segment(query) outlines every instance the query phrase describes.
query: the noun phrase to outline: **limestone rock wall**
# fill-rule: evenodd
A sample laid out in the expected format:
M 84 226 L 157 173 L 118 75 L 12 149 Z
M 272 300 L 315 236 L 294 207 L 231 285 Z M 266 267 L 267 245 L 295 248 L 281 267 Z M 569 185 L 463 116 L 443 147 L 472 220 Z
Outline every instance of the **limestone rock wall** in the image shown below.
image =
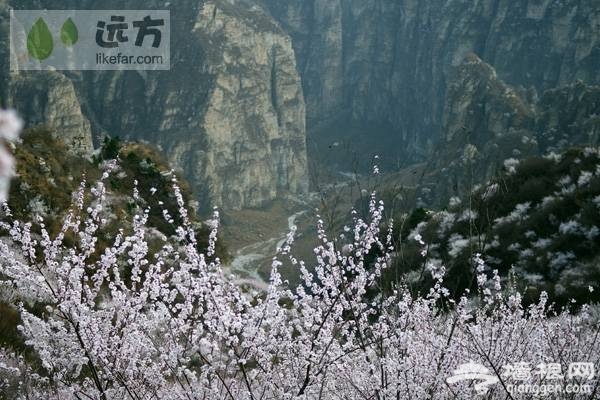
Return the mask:
M 455 68 L 450 77 L 442 120 L 444 136 L 436 147 L 426 169 L 422 184 L 421 200 L 428 205 L 444 206 L 451 196 L 464 196 L 471 191 L 474 185 L 484 182 L 505 168 L 505 161 L 512 158 L 518 159 L 529 156 L 545 154 L 551 151 L 559 153 L 572 146 L 598 146 L 600 142 L 600 86 L 587 85 L 581 81 L 546 91 L 539 96 L 532 90 L 524 90 L 510 86 L 500 78 L 494 68 L 474 55 L 469 55 L 463 64 Z
M 527 121 L 523 126 L 513 120 L 530 112 L 513 112 L 510 98 L 480 86 L 480 82 L 503 84 L 522 99 L 523 109 L 538 107 L 538 95 L 553 103 L 544 93 L 580 80 L 585 85 L 600 84 L 600 5 L 597 1 L 555 0 L 180 0 L 176 4 L 155 0 L 103 1 L 104 8 L 171 8 L 172 24 L 172 71 L 83 72 L 65 74 L 72 83 L 82 115 L 89 120 L 95 139 L 105 134 L 143 140 L 159 145 L 175 165 L 183 169 L 205 208 L 212 204 L 233 209 L 260 205 L 280 195 L 304 193 L 308 188 L 305 132 L 329 132 L 315 127 L 339 122 L 359 121 L 362 127 L 382 126 L 406 163 L 430 158 L 441 142 L 451 140 L 461 133 L 455 128 L 464 122 L 481 143 L 502 130 L 529 129 Z M 98 8 L 97 0 L 61 0 L 61 8 Z M 454 70 L 472 55 L 482 62 L 464 70 L 474 76 L 456 79 Z M 21 0 L 13 5 L 23 8 L 58 8 L 58 4 L 40 0 Z M 477 113 L 481 97 L 490 102 L 475 119 L 464 112 Z M 86 124 L 70 117 L 61 122 L 66 128 Z M 76 114 L 77 104 L 65 100 L 60 106 Z M 0 94 L 13 93 L 5 82 L 0 82 Z M 41 119 L 52 118 L 38 109 L 30 111 Z M 539 110 L 523 121 L 542 119 Z M 486 65 L 493 69 L 495 77 L 485 73 Z M 48 79 L 57 88 L 59 78 Z M 29 100 L 17 100 L 25 107 Z M 0 19 L 0 29 L 7 24 Z
M 92 134 L 96 141 L 106 135 L 147 141 L 162 148 L 175 167 L 182 169 L 191 183 L 203 209 L 209 211 L 213 205 L 228 209 L 260 206 L 280 195 L 307 193 L 308 183 L 305 136 L 305 109 L 303 93 L 290 37 L 259 7 L 249 4 L 224 0 L 182 0 L 174 4 L 158 1 L 142 2 L 138 0 L 120 1 L 107 0 L 101 8 L 127 9 L 171 8 L 171 71 L 96 71 L 68 72 L 68 79 L 57 73 L 40 73 L 34 76 L 8 78 L 14 105 L 25 113 L 25 118 L 56 125 L 62 135 L 71 136 L 77 122 L 72 112 L 80 108 L 85 116 L 79 125 L 84 126 L 86 117 L 90 121 Z M 63 0 L 60 8 L 98 8 L 98 2 L 91 0 L 78 1 Z M 58 8 L 43 1 L 24 1 L 14 5 L 21 8 Z M 34 87 L 55 97 L 45 100 L 40 96 L 32 95 Z M 77 96 L 60 92 L 68 89 L 71 83 Z
M 90 122 L 82 111 L 77 94 L 72 82 L 63 74 L 56 72 L 31 72 L 20 74 L 13 74 L 8 88 L 7 99 L 7 106 L 14 108 L 24 117 L 29 127 L 41 124 L 47 127 L 54 136 L 61 139 L 72 151 L 78 154 L 90 156 L 94 149 Z
M 360 121 L 387 122 L 394 128 L 400 146 L 406 147 L 406 156 L 431 154 L 442 131 L 442 123 L 447 86 L 452 69 L 461 64 L 466 54 L 473 53 L 495 68 L 502 80 L 513 86 L 533 87 L 537 92 L 568 84 L 579 78 L 590 85 L 600 83 L 600 75 L 597 71 L 600 60 L 600 6 L 598 1 L 556 0 L 313 0 L 263 0 L 273 15 L 292 36 L 302 76 L 308 112 L 309 128 L 342 114 Z
M 214 84 L 209 94 L 202 122 L 207 144 L 207 158 L 205 166 L 205 177 L 212 185 L 211 189 L 221 203 L 234 207 L 261 205 L 265 199 L 272 199 L 282 192 L 304 193 L 308 190 L 305 136 L 305 109 L 303 95 L 290 38 L 286 35 L 270 20 L 262 16 L 251 18 L 232 18 L 233 9 L 229 9 L 225 4 L 207 3 L 194 26 L 194 32 L 205 40 L 208 48 L 208 57 L 214 76 Z
M 162 147 L 175 166 L 183 169 L 205 209 L 213 205 L 229 209 L 259 206 L 285 193 L 298 194 L 307 192 L 308 186 L 305 135 L 305 109 L 302 89 L 290 38 L 262 10 L 243 4 L 232 4 L 226 1 L 216 0 L 187 6 L 179 5 L 171 11 L 171 19 L 177 22 L 172 31 L 172 62 L 170 71 L 158 72 L 84 73 L 81 83 L 87 95 L 98 135 L 108 134 L 147 140 Z

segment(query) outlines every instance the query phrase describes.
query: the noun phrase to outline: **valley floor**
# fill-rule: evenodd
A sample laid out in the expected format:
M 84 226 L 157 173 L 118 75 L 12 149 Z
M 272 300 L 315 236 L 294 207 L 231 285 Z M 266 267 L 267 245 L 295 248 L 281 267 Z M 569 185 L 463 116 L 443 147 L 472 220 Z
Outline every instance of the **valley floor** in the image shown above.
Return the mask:
M 323 220 L 325 228 L 331 235 L 339 234 L 348 222 L 351 209 L 365 207 L 372 191 L 387 192 L 413 191 L 423 171 L 424 164 L 415 164 L 394 173 L 384 174 L 377 178 L 345 172 L 331 174 L 307 196 L 276 200 L 262 209 L 247 209 L 239 211 L 226 212 L 222 221 L 221 236 L 229 249 L 232 257 L 227 266 L 240 284 L 259 289 L 265 288 L 268 280 L 273 258 L 283 243 L 293 226 L 297 226 L 292 253 L 298 258 L 312 262 L 313 248 L 317 245 L 316 224 L 319 219 Z M 390 199 L 389 211 L 397 211 L 398 207 L 407 208 L 412 199 L 400 194 L 397 199 Z M 297 283 L 298 272 L 284 260 L 279 260 L 284 262 L 282 269 L 283 276 L 293 284 Z

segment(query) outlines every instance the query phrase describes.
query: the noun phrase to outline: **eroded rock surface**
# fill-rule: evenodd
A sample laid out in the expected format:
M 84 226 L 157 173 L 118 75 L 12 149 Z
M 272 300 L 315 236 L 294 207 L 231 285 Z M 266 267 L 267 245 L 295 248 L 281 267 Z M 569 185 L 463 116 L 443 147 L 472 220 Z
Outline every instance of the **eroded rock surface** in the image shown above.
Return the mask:
M 182 169 L 192 183 L 204 209 L 210 209 L 213 205 L 228 209 L 260 206 L 280 195 L 305 193 L 308 189 L 308 178 L 305 137 L 305 110 L 303 94 L 290 37 L 260 8 L 247 4 L 220 0 L 149 4 L 133 0 L 125 3 L 109 1 L 103 7 L 142 9 L 152 7 L 171 7 L 171 71 L 89 71 L 68 73 L 76 90 L 77 98 L 65 93 L 61 96 L 58 84 L 66 79 L 58 73 L 38 73 L 38 78 L 12 79 L 10 92 L 15 106 L 20 109 L 28 120 L 46 122 L 70 140 L 76 122 L 71 111 L 81 108 L 91 123 L 91 129 L 96 139 L 106 135 L 145 140 L 161 147 L 175 167 Z M 34 89 L 60 97 L 41 106 L 43 100 L 29 94 Z M 94 2 L 90 0 L 76 6 L 65 0 L 64 8 L 94 8 Z M 43 6 L 33 2 L 18 7 Z
M 580 80 L 588 84 L 600 84 L 598 69 L 600 61 L 600 4 L 595 1 L 517 0 L 479 0 L 475 1 L 417 0 L 263 0 L 273 15 L 292 35 L 302 77 L 308 112 L 309 128 L 341 115 L 358 121 L 388 125 L 407 161 L 429 156 L 442 132 L 446 96 L 453 69 L 461 64 L 468 53 L 474 53 L 497 70 L 498 77 L 509 85 L 535 89 L 539 93 Z

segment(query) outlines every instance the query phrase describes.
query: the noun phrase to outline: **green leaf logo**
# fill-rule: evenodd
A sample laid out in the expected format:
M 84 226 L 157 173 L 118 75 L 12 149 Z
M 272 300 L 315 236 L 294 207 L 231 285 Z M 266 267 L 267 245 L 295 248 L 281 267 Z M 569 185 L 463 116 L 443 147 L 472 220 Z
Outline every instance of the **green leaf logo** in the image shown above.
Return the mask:
M 61 29 L 60 36 L 62 43 L 66 46 L 71 46 L 75 44 L 78 40 L 78 30 L 75 24 L 71 18 L 68 18 L 63 25 Z
M 52 35 L 47 25 L 43 19 L 39 18 L 32 27 L 27 37 L 27 48 L 30 56 L 41 61 L 49 57 L 53 50 L 53 40 Z

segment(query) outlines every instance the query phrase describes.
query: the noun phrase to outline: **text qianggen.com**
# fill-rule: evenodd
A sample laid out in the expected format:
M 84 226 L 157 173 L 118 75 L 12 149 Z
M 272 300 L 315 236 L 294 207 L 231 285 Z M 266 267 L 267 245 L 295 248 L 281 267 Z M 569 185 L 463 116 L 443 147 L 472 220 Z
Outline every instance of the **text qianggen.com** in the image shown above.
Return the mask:
M 569 384 L 565 385 L 557 384 L 510 384 L 506 386 L 509 393 L 514 394 L 531 394 L 533 395 L 544 396 L 552 394 L 592 394 L 593 390 L 593 385 L 587 384 Z

